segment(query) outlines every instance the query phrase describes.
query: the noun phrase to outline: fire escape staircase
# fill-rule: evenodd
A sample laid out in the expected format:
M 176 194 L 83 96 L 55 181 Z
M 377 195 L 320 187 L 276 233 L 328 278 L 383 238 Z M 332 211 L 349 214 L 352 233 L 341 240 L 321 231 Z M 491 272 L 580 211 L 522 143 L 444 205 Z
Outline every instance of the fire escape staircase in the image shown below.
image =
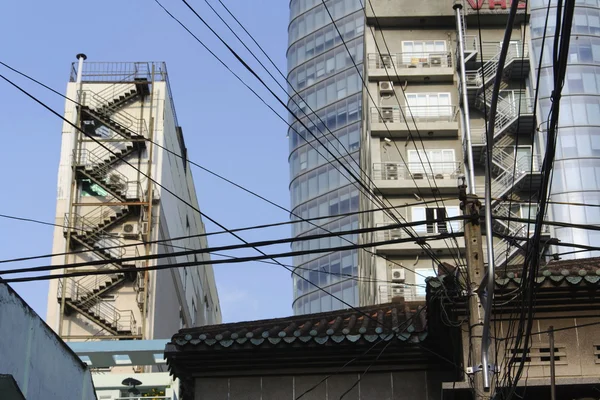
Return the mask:
M 125 254 L 124 242 L 108 231 L 139 211 L 139 205 L 118 204 L 134 201 L 141 202 L 144 196 L 139 182 L 132 182 L 114 167 L 119 161 L 139 150 L 145 145 L 144 140 L 145 124 L 120 109 L 138 98 L 148 94 L 147 82 L 134 83 L 120 83 L 110 86 L 100 93 L 86 91 L 82 93 L 83 103 L 80 114 L 82 122 L 91 120 L 94 132 L 101 128 L 109 133 L 109 140 L 103 140 L 104 147 L 79 149 L 74 155 L 78 179 L 86 179 L 97 186 L 99 190 L 106 192 L 103 202 L 84 215 L 75 213 L 65 217 L 65 234 L 74 246 L 80 246 L 90 251 L 92 260 L 103 260 L 107 263 L 94 270 L 108 270 L 106 275 L 91 275 L 80 278 L 70 278 L 60 282 L 58 295 L 59 300 L 64 296 L 69 311 L 75 311 L 84 316 L 112 335 L 135 335 L 135 321 L 132 310 L 119 310 L 103 297 L 127 281 L 135 279 L 135 274 L 123 272 L 122 258 Z M 133 252 L 137 254 L 137 247 L 133 246 Z M 112 100 L 107 100 L 107 94 Z
M 493 135 L 494 149 L 492 157 L 492 200 L 490 205 L 493 215 L 493 230 L 502 235 L 517 237 L 528 237 L 527 224 L 508 222 L 497 218 L 521 218 L 511 208 L 507 201 L 517 189 L 540 182 L 538 171 L 541 164 L 534 156 L 525 156 L 515 160 L 515 136 L 522 132 L 532 132 L 534 122 L 533 115 L 533 104 L 523 91 L 507 90 L 511 79 L 523 79 L 529 72 L 528 48 L 518 41 L 510 44 L 500 84 L 500 90 Z M 484 114 L 490 109 L 494 82 L 498 71 L 501 43 L 485 44 L 482 50 L 476 38 L 466 36 L 463 28 L 463 36 L 465 40 L 465 65 L 459 67 L 466 69 L 470 66 L 479 67 L 474 71 L 466 71 L 468 106 L 473 106 Z M 523 262 L 523 249 L 527 241 L 506 242 L 501 240 L 494 248 L 495 267 L 501 267 L 510 262 Z M 473 150 L 475 158 L 483 161 L 485 157 L 485 126 L 482 130 L 473 129 Z M 494 55 L 482 64 L 480 51 L 486 59 L 486 53 Z M 464 29 L 464 14 L 461 13 Z M 462 93 L 462 84 L 458 90 Z

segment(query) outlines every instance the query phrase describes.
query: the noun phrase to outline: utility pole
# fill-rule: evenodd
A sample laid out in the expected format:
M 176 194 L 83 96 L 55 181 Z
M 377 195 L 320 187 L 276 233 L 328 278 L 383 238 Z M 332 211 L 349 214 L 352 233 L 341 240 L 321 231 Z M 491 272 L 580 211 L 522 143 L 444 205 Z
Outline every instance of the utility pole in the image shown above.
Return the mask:
M 476 194 L 472 193 L 467 194 L 467 188 L 465 177 L 461 175 L 459 179 L 459 197 L 463 214 L 465 216 L 464 235 L 466 250 L 467 272 L 468 277 L 467 290 L 469 316 L 468 320 L 469 328 L 469 347 L 472 352 L 469 358 L 474 365 L 467 365 L 467 373 L 472 376 L 474 394 L 473 398 L 477 400 L 490 399 L 490 392 L 484 388 L 483 369 L 481 364 L 482 356 L 483 312 L 483 308 L 478 293 L 478 289 L 483 278 L 484 264 L 483 241 L 480 220 L 481 203 Z

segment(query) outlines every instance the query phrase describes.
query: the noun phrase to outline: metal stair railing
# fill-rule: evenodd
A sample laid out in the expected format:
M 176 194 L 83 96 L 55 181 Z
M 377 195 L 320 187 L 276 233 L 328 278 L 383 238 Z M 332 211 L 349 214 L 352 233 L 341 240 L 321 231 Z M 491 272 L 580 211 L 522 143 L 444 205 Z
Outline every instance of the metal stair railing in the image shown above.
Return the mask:
M 128 178 L 122 173 L 113 168 L 106 160 L 97 155 L 92 151 L 85 149 L 79 149 L 79 153 L 76 159 L 78 160 L 78 164 L 83 166 L 86 170 L 93 174 L 101 177 L 102 183 L 117 187 L 119 194 L 123 197 L 127 198 L 130 187 Z
M 114 100 L 109 100 L 94 92 L 89 90 L 82 90 L 79 95 L 82 105 L 86 106 L 94 112 L 100 115 L 106 119 L 117 124 L 123 128 L 130 131 L 135 135 L 147 136 L 147 130 L 143 119 L 134 116 L 128 113 L 121 108 L 112 106 L 111 103 Z
M 479 90 L 484 90 L 489 83 L 495 78 L 498 68 L 498 63 L 501 51 L 501 44 L 487 44 L 489 48 L 497 47 L 497 53 L 483 64 L 484 65 L 475 71 L 466 71 L 467 79 L 467 84 L 472 88 L 479 88 Z M 506 58 L 504 73 L 508 73 L 510 65 L 515 59 L 520 58 L 524 55 L 528 55 L 528 47 L 525 43 L 524 51 L 522 53 L 523 43 L 519 41 L 513 45 L 509 46 Z
M 128 82 L 119 82 L 109 86 L 102 90 L 97 92 L 97 95 L 102 98 L 116 99 L 120 96 L 132 91 L 137 91 L 135 84 L 130 81 Z
M 81 285 L 73 279 L 69 279 L 66 285 L 65 290 L 66 298 L 69 298 L 72 305 L 88 314 L 92 320 L 96 320 L 97 322 L 110 328 L 114 331 L 125 331 L 134 332 L 136 322 L 132 310 L 120 310 L 105 301 L 99 296 L 95 296 L 93 292 Z M 58 298 L 62 297 L 62 289 L 63 280 L 60 280 L 58 287 Z
M 116 260 L 122 257 L 124 253 L 123 242 L 100 229 L 98 229 L 96 225 L 88 221 L 82 216 L 74 213 L 71 219 L 67 213 L 65 216 L 65 231 L 68 229 L 75 231 L 75 237 L 78 237 L 87 242 L 90 242 L 89 246 L 95 245 L 101 248 L 106 254 L 100 253 L 98 254 L 106 255 L 107 254 L 111 260 Z

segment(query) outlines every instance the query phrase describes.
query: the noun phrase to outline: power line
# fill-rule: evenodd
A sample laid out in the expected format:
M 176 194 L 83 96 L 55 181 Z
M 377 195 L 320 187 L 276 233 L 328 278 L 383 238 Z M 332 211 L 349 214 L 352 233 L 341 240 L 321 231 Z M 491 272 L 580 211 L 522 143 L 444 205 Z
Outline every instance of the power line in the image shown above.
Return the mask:
M 159 144 L 148 139 L 144 139 L 183 160 L 187 160 L 191 164 L 198 167 L 207 172 L 263 200 L 272 205 L 289 213 L 304 222 L 307 222 L 317 228 L 321 228 L 327 232 L 332 233 L 332 232 L 312 222 L 311 219 L 305 219 L 282 206 L 275 203 L 252 191 L 216 173 L 205 167 L 186 158 Z M 26 74 L 0 61 L 5 67 L 21 75 L 73 103 L 81 106 L 81 104 Z M 412 203 L 405 206 L 394 206 L 377 209 L 365 210 L 346 214 L 351 215 L 361 213 L 382 210 L 387 210 L 396 208 L 413 206 L 421 204 L 427 204 L 431 202 L 437 202 L 437 200 L 432 201 L 424 201 L 420 203 Z M 377 253 L 365 248 L 364 251 L 384 259 L 389 262 L 402 268 L 403 266 L 383 255 Z M 346 242 L 353 244 L 353 242 L 344 237 L 340 236 Z M 175 20 L 181 24 L 182 23 L 169 13 Z M 335 216 L 328 216 L 322 218 L 330 218 Z M 128 131 L 134 133 L 129 128 L 127 128 Z
M 332 157 L 337 158 L 328 148 L 324 146 L 318 138 L 310 130 L 302 120 L 295 115 L 287 104 L 281 100 L 256 72 L 224 41 L 221 37 L 196 11 L 186 0 L 182 0 L 183 2 L 194 14 L 219 40 L 236 59 L 243 65 L 245 69 L 249 71 L 290 114 L 301 124 L 304 129 L 312 135 L 321 146 L 323 146 Z M 384 204 L 372 193 L 371 189 L 367 187 L 361 179 L 355 176 L 353 172 L 349 170 L 346 166 L 340 163 L 340 166 L 367 192 L 371 194 L 371 196 L 366 196 L 373 202 L 377 201 L 382 205 Z M 443 268 L 445 268 L 439 259 L 427 246 L 422 246 L 424 251 Z M 390 217 L 400 224 L 400 220 L 394 215 L 390 213 Z M 405 228 L 406 233 L 412 236 L 413 234 Z M 154 1 L 158 3 L 158 0 Z
M 388 227 L 373 227 L 343 231 L 335 234 L 330 233 L 309 235 L 289 238 L 252 242 L 247 242 L 240 244 L 204 248 L 164 254 L 155 254 L 142 256 L 126 257 L 119 258 L 118 262 L 122 264 L 127 262 L 144 261 L 172 257 L 187 256 L 207 253 L 213 251 L 226 251 L 250 248 L 257 250 L 256 248 L 302 241 L 315 240 L 340 235 L 348 235 L 380 231 Z M 1 271 L 5 274 L 26 273 L 78 267 L 94 266 L 107 264 L 111 262 L 104 260 L 93 260 L 81 262 L 65 264 L 7 270 Z M 363 247 L 397 243 L 412 242 L 415 238 L 399 238 L 397 239 L 385 240 L 377 242 L 362 244 L 355 244 L 348 246 L 339 246 L 328 248 L 316 249 L 300 252 L 292 252 L 291 255 L 297 255 L 347 250 Z M 455 234 L 441 234 L 429 236 L 425 238 L 419 238 L 419 241 L 426 242 L 426 241 L 443 239 L 452 237 Z M 411 222 L 412 225 L 422 225 L 424 221 Z M 460 216 L 448 220 L 460 220 L 464 218 Z M 416 274 L 418 274 L 414 271 L 410 271 Z
M 377 104 L 369 90 L 364 78 L 355 61 L 353 56 L 350 51 L 331 13 L 325 2 L 325 0 L 321 0 L 324 8 L 327 13 L 341 40 L 356 70 L 358 75 L 361 79 L 362 85 L 373 104 Z M 406 167 L 409 171 L 409 167 L 404 158 L 397 144 L 393 139 L 393 137 L 387 125 L 387 121 L 383 123 L 387 131 L 390 138 L 394 144 L 403 163 Z M 449 245 L 446 243 L 447 248 L 452 255 L 458 266 L 460 263 L 460 248 L 456 243 L 458 253 L 456 258 L 450 249 Z M 420 196 L 423 196 L 421 192 L 420 188 L 414 176 L 411 173 L 411 177 L 415 185 L 415 187 Z M 384 121 L 383 116 L 379 107 L 376 107 L 380 118 Z M 407 122 L 405 117 L 404 119 L 407 127 L 409 131 L 409 137 L 411 136 L 410 127 Z M 422 166 L 426 169 L 425 165 L 422 161 L 420 156 L 417 151 L 417 153 Z M 432 189 L 428 174 L 424 174 L 426 175 L 429 187 Z M 436 198 L 435 192 L 434 194 L 432 191 L 434 199 Z M 364 11 L 364 7 L 361 1 L 361 5 Z M 366 16 L 366 10 L 364 15 Z M 366 24 L 366 17 L 365 21 Z M 437 189 L 437 182 L 436 187 Z M 416 122 L 415 125 L 416 128 Z
M 272 259 L 280 266 L 285 265 L 273 259 L 284 258 L 330 251 L 336 251 L 351 250 L 372 245 L 376 246 L 390 244 L 406 243 L 412 241 L 412 239 L 394 239 L 384 241 L 376 242 L 372 244 L 361 244 L 354 246 L 344 246 L 331 248 L 279 253 L 273 254 L 263 254 L 256 256 L 238 257 L 225 260 L 214 260 L 186 262 L 142 267 L 123 267 L 118 270 L 123 273 L 129 272 L 136 273 L 142 271 L 148 271 L 178 268 L 193 266 L 238 263 L 268 259 Z M 111 274 L 115 272 L 114 270 L 87 270 L 89 271 L 18 278 L 8 279 L 0 279 L 0 283 L 28 282 L 30 281 L 60 279 L 60 278 Z M 75 263 L 58 266 L 51 266 L 27 268 L 24 272 L 40 272 L 59 269 L 65 269 L 73 267 L 83 267 L 96 264 L 92 261 L 87 263 Z M 149 259 L 172 257 L 175 253 L 166 254 L 123 258 L 122 261 L 141 261 Z M 289 271 L 300 277 L 304 280 L 340 301 L 337 297 L 326 291 L 321 287 L 299 274 L 287 268 Z M 427 238 L 427 240 L 437 240 L 450 238 L 453 235 L 447 234 L 440 234 Z M 348 307 L 364 315 L 367 315 L 353 306 Z M 3 271 L 3 273 L 16 273 L 15 270 Z M 210 251 L 216 250 L 214 249 L 207 249 Z
M 430 161 L 419 129 L 407 97 L 404 87 L 400 85 L 401 90 L 405 101 L 407 109 L 422 147 L 424 155 L 430 170 L 434 171 Z M 393 91 L 393 93 L 404 121 L 407 127 L 408 133 L 408 138 L 412 141 L 421 165 L 426 168 L 424 164 L 404 112 L 396 91 Z M 379 23 L 379 20 L 371 3 L 370 0 L 366 0 L 369 4 L 371 11 L 381 35 L 381 37 L 388 54 L 392 54 L 386 42 L 384 31 Z M 455 259 L 457 265 L 461 263 L 461 256 L 460 247 L 456 241 L 454 243 L 457 250 L 457 256 Z M 369 29 L 373 38 L 373 41 L 376 47 L 377 54 L 381 54 L 378 42 L 372 29 Z M 436 192 L 439 192 L 439 188 L 435 179 L 432 179 L 436 189 L 432 193 L 435 200 L 437 197 Z M 367 13 L 365 5 L 359 0 L 360 4 L 365 16 L 365 25 L 367 20 Z M 395 75 L 399 75 L 394 62 L 391 62 Z M 429 176 L 425 173 L 429 187 L 433 190 Z M 328 10 L 324 0 L 322 0 L 324 6 L 335 25 L 332 17 Z M 392 81 L 387 69 L 388 68 L 384 68 L 388 80 Z M 396 142 L 392 140 L 399 154 L 401 153 Z M 368 88 L 365 83 L 364 78 L 361 77 L 368 94 Z M 441 202 L 445 209 L 444 202 L 442 198 Z M 336 29 L 340 35 L 340 32 L 336 25 Z M 390 139 L 393 139 L 391 134 L 388 129 L 390 135 Z M 387 122 L 384 123 L 387 129 Z M 346 45 L 346 50 L 349 51 Z M 419 191 L 418 185 L 416 185 Z M 372 101 L 372 96 L 370 96 Z
M 364 213 L 379 211 L 378 208 L 373 210 L 365 210 L 348 213 L 336 214 L 320 217 L 315 217 L 298 220 L 290 220 L 268 224 L 257 225 L 246 227 L 230 229 L 231 232 L 239 232 L 243 231 L 268 228 L 301 223 L 330 218 L 334 221 L 338 218 Z M 191 235 L 172 237 L 166 239 L 147 241 L 138 239 L 138 243 L 151 244 L 169 242 L 174 241 L 201 237 L 205 237 L 229 233 L 228 231 L 223 230 L 221 231 L 209 232 Z M 85 233 L 85 229 L 70 226 L 61 224 L 52 223 L 35 219 L 4 214 L 0 214 L 0 218 L 3 218 L 32 223 L 81 231 Z M 96 250 L 87 250 L 73 251 L 62 253 L 57 253 L 42 255 L 0 260 L 0 264 L 4 263 L 33 260 L 33 259 L 46 258 L 68 254 L 78 254 L 92 252 Z M 117 246 L 100 247 L 100 250 L 108 250 L 138 246 L 138 244 L 124 244 Z M 390 208 L 402 208 L 411 207 L 417 205 L 429 204 L 434 201 L 426 201 L 422 202 L 396 206 Z M 341 235 L 335 232 L 328 232 L 339 236 Z M 182 247 L 172 245 L 169 247 Z
M 26 95 L 80 132 L 87 136 L 106 150 L 115 156 L 115 153 L 108 147 L 65 118 L 41 101 L 4 76 L 0 74 L 0 77 Z M 222 229 L 227 230 L 225 226 L 203 213 L 199 209 L 175 194 L 175 193 L 168 189 L 126 160 L 122 159 L 123 162 L 133 168 L 155 184 L 160 187 L 197 212 Z M 318 285 L 312 282 L 301 275 L 290 269 L 278 261 L 274 259 L 273 260 L 289 271 L 318 289 L 328 294 L 345 305 L 353 309 L 362 314 L 365 314 L 352 305 L 336 296 L 326 291 Z M 248 243 L 247 241 L 235 233 L 230 233 L 235 237 L 246 244 Z M 254 248 L 265 257 L 267 255 L 259 249 Z

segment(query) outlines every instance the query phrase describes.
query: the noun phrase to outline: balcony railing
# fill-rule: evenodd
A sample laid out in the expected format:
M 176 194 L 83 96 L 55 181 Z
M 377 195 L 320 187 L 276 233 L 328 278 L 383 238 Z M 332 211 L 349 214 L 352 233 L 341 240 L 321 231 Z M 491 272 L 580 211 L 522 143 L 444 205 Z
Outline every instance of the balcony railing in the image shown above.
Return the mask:
M 449 122 L 456 121 L 457 115 L 457 107 L 453 105 L 441 105 L 411 106 L 402 107 L 394 106 L 371 107 L 371 121 L 382 123 L 412 122 L 413 119 L 419 122 Z
M 368 56 L 368 66 L 371 70 L 372 68 L 380 69 L 385 68 L 389 69 L 404 68 L 437 68 L 452 67 L 452 59 L 451 52 L 404 52 L 402 53 L 386 54 L 370 53 Z
M 376 241 L 387 241 L 399 239 L 407 239 L 413 237 L 418 237 L 430 235 L 436 235 L 444 233 L 453 233 L 462 232 L 463 230 L 462 222 L 457 220 L 458 221 L 446 222 L 437 222 L 433 221 L 428 223 L 407 228 L 411 235 L 404 228 L 393 228 L 376 232 Z M 375 225 L 378 227 L 383 227 L 391 225 L 396 225 L 396 223 L 390 222 L 385 223 L 379 223 Z
M 461 162 L 428 162 L 423 158 L 423 163 L 419 162 L 400 163 L 390 162 L 373 164 L 373 173 L 374 179 L 387 180 L 394 180 L 405 179 L 410 180 L 414 179 L 416 180 L 433 179 L 438 180 L 445 179 L 447 180 L 456 179 L 461 172 Z

